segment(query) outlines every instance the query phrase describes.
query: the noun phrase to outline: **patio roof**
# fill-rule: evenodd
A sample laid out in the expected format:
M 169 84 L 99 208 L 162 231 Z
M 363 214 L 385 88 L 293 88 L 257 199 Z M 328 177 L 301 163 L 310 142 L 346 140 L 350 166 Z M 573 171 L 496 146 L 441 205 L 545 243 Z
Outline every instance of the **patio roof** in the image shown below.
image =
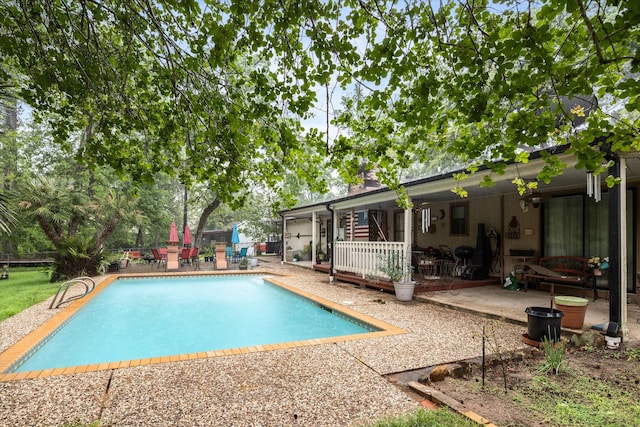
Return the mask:
M 481 168 L 474 174 L 467 173 L 467 178 L 457 183 L 453 175 L 467 171 L 465 169 L 404 183 L 403 187 L 416 205 L 422 202 L 435 202 L 452 201 L 460 198 L 450 190 L 458 185 L 464 188 L 468 193 L 468 199 L 480 198 L 494 195 L 509 194 L 516 194 L 517 190 L 512 180 L 519 177 L 528 180 L 534 180 L 540 171 L 542 162 L 540 153 L 532 153 L 532 159 L 527 163 L 518 163 L 510 162 L 503 175 L 498 175 L 485 167 Z M 329 216 L 330 212 L 327 207 L 338 210 L 359 209 L 390 209 L 399 207 L 395 201 L 399 198 L 395 191 L 384 187 L 368 192 L 347 196 L 329 201 L 294 208 L 280 212 L 283 217 L 310 218 L 314 212 L 321 217 Z M 578 189 L 586 186 L 586 172 L 582 169 L 575 169 L 577 160 L 573 155 L 564 153 L 565 147 L 556 149 L 562 151 L 557 155 L 567 166 L 562 175 L 554 177 L 549 184 L 540 183 L 537 191 L 543 193 L 567 191 L 573 189 Z M 627 161 L 627 181 L 632 182 L 640 180 L 640 153 L 636 152 L 626 157 Z M 480 184 L 486 175 L 492 176 L 494 187 L 481 187 Z

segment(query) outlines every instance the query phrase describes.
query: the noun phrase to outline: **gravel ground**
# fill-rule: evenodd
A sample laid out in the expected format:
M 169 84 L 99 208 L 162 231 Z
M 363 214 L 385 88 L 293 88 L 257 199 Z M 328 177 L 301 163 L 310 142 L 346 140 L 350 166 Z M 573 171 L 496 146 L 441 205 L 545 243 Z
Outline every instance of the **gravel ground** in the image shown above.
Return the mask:
M 482 326 L 495 326 L 499 336 L 510 337 L 508 341 L 498 343 L 501 349 L 521 348 L 521 327 L 421 302 L 399 303 L 391 295 L 338 282 L 328 283 L 327 275 L 293 266 L 282 266 L 277 262 L 261 262 L 260 269 L 286 275 L 280 281 L 407 330 L 408 334 L 240 355 L 135 367 L 88 373 L 0 383 L 0 426 L 60 426 L 66 423 L 101 421 L 101 426 L 350 426 L 363 426 L 379 418 L 416 409 L 419 403 L 385 378 L 385 374 L 395 373 L 478 356 L 481 351 Z M 48 300 L 0 323 L 0 351 L 4 350 L 54 314 L 56 310 L 48 310 Z

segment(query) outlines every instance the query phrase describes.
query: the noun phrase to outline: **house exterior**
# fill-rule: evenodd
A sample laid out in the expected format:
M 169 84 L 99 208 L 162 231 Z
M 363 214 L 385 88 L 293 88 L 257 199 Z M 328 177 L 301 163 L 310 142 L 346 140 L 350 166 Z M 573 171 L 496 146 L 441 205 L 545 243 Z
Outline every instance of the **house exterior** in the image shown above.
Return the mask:
M 640 178 L 640 157 L 638 153 L 620 158 L 610 173 L 622 179 L 620 184 L 611 189 L 601 184 L 598 192 L 585 171 L 575 169 L 576 158 L 562 152 L 560 147 L 557 155 L 569 167 L 549 184 L 539 183 L 537 190 L 520 195 L 513 183 L 514 179 L 534 180 L 543 165 L 539 153 L 534 153 L 528 164 L 510 164 L 503 175 L 492 174 L 494 187 L 481 187 L 480 183 L 490 170 L 480 170 L 461 182 L 454 181 L 455 172 L 404 183 L 411 207 L 403 210 L 397 203 L 398 194 L 386 188 L 376 188 L 323 203 L 299 207 L 281 212 L 283 219 L 283 261 L 290 261 L 294 253 L 308 251 L 308 257 L 315 265 L 321 252 L 328 255 L 329 273 L 331 281 L 336 272 L 348 272 L 362 277 L 381 276 L 379 269 L 381 256 L 396 253 L 415 263 L 416 256 L 427 253 L 469 247 L 478 250 L 481 241 L 486 253 L 468 262 L 485 264 L 487 275 L 503 281 L 518 264 L 535 262 L 541 256 L 568 255 L 584 257 L 609 257 L 611 268 L 596 280 L 601 295 L 611 300 L 610 320 L 622 325 L 626 324 L 626 298 L 638 299 L 638 275 L 640 264 L 640 233 L 638 225 Z M 461 198 L 450 190 L 460 185 L 468 191 L 468 197 Z

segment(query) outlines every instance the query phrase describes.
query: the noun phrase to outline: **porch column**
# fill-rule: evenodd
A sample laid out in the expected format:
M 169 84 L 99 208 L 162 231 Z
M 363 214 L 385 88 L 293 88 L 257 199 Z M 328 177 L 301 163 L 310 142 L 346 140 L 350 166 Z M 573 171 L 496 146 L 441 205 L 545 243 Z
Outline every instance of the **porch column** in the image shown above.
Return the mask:
M 349 241 L 354 241 L 355 220 L 355 210 L 351 208 L 350 213 L 349 232 L 350 236 Z
M 287 233 L 287 221 L 286 216 L 283 216 L 282 236 L 281 251 L 282 254 L 281 259 L 281 264 L 285 264 L 284 263 L 287 258 L 286 259 Z
M 628 335 L 627 318 L 627 254 L 626 231 L 626 162 L 624 158 L 616 156 L 614 164 L 608 171 L 611 175 L 620 177 L 621 182 L 609 191 L 609 235 L 610 261 L 609 284 L 610 293 L 609 312 L 609 321 L 618 323 L 623 338 Z
M 404 239 L 404 249 L 406 258 L 408 263 L 410 264 L 412 263 L 411 254 L 412 241 L 413 219 L 413 208 L 412 199 L 409 197 L 407 200 L 407 204 L 411 207 L 405 208 L 404 213 L 404 222 L 405 226 Z M 411 280 L 411 274 L 409 274 L 408 280 Z
M 335 246 L 334 242 L 335 242 L 338 231 L 338 215 L 336 211 L 329 205 L 327 205 L 327 209 L 331 212 L 331 229 L 330 234 L 328 233 L 327 239 L 328 245 L 332 245 L 328 248 L 329 252 L 329 278 L 330 284 L 334 279 L 334 266 Z
M 312 212 L 312 239 L 311 258 L 312 266 L 315 265 L 316 261 L 316 251 L 315 249 L 317 244 L 316 239 L 317 239 L 316 222 L 316 211 Z

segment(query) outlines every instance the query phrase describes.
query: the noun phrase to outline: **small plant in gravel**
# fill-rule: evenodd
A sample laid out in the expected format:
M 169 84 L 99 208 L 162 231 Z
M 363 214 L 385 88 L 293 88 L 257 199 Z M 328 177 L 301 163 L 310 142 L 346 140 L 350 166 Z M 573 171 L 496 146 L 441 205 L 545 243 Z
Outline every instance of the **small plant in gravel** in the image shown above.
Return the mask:
M 545 361 L 537 368 L 536 372 L 540 374 L 545 374 L 552 371 L 554 374 L 558 374 L 562 370 L 568 370 L 564 358 L 566 350 L 566 342 L 562 341 L 554 342 L 545 336 L 543 340 L 542 345 L 545 355 Z

